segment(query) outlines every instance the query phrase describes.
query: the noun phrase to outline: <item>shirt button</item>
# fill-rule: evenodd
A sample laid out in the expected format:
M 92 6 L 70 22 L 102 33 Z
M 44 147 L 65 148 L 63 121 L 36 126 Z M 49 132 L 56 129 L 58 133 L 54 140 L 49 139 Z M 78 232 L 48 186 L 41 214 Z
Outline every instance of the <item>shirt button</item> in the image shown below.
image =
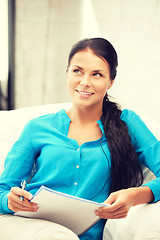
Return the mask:
M 77 165 L 76 168 L 79 168 L 79 165 Z
M 79 148 L 76 150 L 79 151 L 81 149 Z
M 77 185 L 77 182 L 75 182 L 74 185 Z

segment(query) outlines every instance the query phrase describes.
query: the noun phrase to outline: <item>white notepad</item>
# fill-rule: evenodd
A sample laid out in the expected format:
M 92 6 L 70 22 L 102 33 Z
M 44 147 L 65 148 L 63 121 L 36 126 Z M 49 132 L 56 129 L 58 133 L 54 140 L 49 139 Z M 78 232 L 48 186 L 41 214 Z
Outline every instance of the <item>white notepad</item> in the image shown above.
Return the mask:
M 99 217 L 96 216 L 94 211 L 100 207 L 108 205 L 101 203 L 95 202 L 65 194 L 55 191 L 44 186 L 42 186 L 33 197 L 32 201 L 38 204 L 39 208 L 37 212 L 28 212 L 20 211 L 14 214 L 20 216 L 34 218 L 42 219 L 55 222 L 64 226 L 70 229 L 78 235 L 81 235 L 99 221 Z

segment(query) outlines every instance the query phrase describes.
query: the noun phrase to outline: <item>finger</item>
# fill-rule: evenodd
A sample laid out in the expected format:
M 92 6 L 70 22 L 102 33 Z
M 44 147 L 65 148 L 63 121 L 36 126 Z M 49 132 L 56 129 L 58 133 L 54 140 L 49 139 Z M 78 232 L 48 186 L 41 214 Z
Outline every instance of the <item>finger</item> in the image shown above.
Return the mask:
M 121 213 L 113 215 L 103 216 L 104 215 L 100 216 L 100 218 L 107 219 L 119 219 L 127 217 L 128 213 L 129 212 L 123 212 L 125 213 Z
M 128 215 L 128 211 L 119 211 L 121 212 L 116 212 L 112 214 L 110 214 L 109 218 L 111 219 L 115 219 L 124 218 Z M 103 218 L 103 213 L 102 216 Z M 104 214 L 104 216 L 105 216 L 105 215 Z
M 104 203 L 107 204 L 112 205 L 116 200 L 116 193 L 111 193 L 107 199 L 106 199 Z
M 22 202 L 18 196 L 16 203 L 16 205 L 20 207 L 20 208 L 29 209 L 32 211 L 32 210 L 37 208 L 38 206 L 38 204 L 33 202 L 31 202 L 24 198 L 24 199 Z
M 129 209 L 131 205 L 129 204 L 121 198 L 119 198 L 121 197 L 117 198 L 117 194 L 113 194 L 113 197 L 112 194 L 111 194 L 108 199 L 104 202 L 106 204 L 107 202 L 111 202 L 113 203 L 107 206 L 107 211 L 113 213 L 111 212 L 117 211 L 122 208 L 124 208 Z M 102 208 L 104 208 L 103 206 Z
M 105 207 L 101 207 L 97 210 L 102 211 L 106 211 L 107 213 L 111 213 L 111 214 L 115 212 L 115 211 L 119 211 L 120 209 L 124 207 L 121 203 L 117 202 L 119 203 L 115 202 L 111 205 L 109 205 Z
M 111 205 L 104 207 L 99 207 L 101 208 L 97 209 L 96 214 L 100 216 L 102 216 L 103 213 L 103 216 L 115 216 L 116 214 L 120 214 L 125 212 L 129 212 L 127 211 L 129 210 L 126 205 L 122 205 L 114 207 L 115 206 Z
M 122 208 L 121 210 L 113 212 L 114 213 L 103 212 L 105 211 L 100 211 L 96 210 L 95 213 L 98 217 L 106 219 L 112 219 L 125 218 L 127 216 L 128 212 L 126 209 L 125 212 Z
M 36 208 L 27 208 L 27 207 L 14 204 L 12 205 L 8 205 L 8 208 L 15 212 L 20 211 L 34 212 L 38 211 L 39 208 L 38 207 Z
M 115 208 L 111 206 L 103 207 L 99 208 L 96 212 L 96 215 L 103 218 L 116 218 L 122 215 L 122 216 L 126 216 L 126 215 L 128 212 L 130 208 L 128 205 L 124 204 L 122 206 L 121 204 L 119 208 L 115 207 L 117 208 Z
M 36 203 L 34 203 L 30 202 L 27 198 L 32 198 L 32 194 L 31 194 L 28 192 L 17 187 L 13 187 L 8 195 L 8 205 L 9 209 L 11 209 L 13 211 L 18 211 L 16 210 L 21 211 L 19 210 L 28 211 L 34 211 L 38 210 L 38 207 Z M 26 197 L 22 202 L 20 199 L 20 194 L 22 194 L 22 196 Z
M 22 196 L 26 196 L 26 192 L 28 197 L 28 195 L 32 195 L 26 191 L 20 189 L 15 187 L 13 187 L 8 195 L 8 200 L 16 202 L 20 202 L 20 194 L 22 194 Z M 26 204 L 27 204 L 26 206 L 28 205 L 29 207 L 28 203 L 29 205 L 29 202 L 27 198 L 24 198 L 25 201 L 23 201 L 24 206 Z
M 11 189 L 11 193 L 16 194 L 14 195 L 22 196 L 27 199 L 30 200 L 33 198 L 33 195 L 27 191 L 22 189 L 18 187 L 14 187 L 12 188 Z
M 38 205 L 36 203 L 32 203 L 25 199 L 23 200 L 25 201 L 20 201 L 19 197 L 17 201 L 17 198 L 15 202 L 13 199 L 9 199 L 8 201 L 8 205 L 9 209 L 10 209 L 15 212 L 18 211 L 29 211 L 34 212 L 38 210 Z

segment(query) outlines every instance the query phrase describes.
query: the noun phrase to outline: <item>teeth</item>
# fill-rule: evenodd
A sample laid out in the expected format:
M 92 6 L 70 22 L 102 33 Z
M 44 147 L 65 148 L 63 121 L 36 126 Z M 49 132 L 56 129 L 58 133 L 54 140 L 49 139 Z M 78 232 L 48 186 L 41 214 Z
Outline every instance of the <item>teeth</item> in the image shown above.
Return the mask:
M 92 95 L 92 93 L 84 92 L 78 91 L 80 94 L 85 95 Z

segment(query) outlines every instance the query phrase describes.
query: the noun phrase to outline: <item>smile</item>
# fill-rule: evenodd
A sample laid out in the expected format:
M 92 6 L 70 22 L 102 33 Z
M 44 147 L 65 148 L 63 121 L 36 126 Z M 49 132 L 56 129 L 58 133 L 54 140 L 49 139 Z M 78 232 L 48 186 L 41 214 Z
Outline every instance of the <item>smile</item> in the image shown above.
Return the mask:
M 79 94 L 86 96 L 89 96 L 95 94 L 93 93 L 87 92 L 76 90 Z

